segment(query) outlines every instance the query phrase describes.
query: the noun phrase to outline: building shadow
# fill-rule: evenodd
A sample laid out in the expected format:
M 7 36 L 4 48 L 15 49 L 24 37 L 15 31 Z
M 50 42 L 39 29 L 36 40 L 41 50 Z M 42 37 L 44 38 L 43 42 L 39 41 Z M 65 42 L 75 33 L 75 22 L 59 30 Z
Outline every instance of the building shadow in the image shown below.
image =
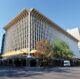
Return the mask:
M 45 71 L 45 73 L 55 72 L 64 73 L 62 72 L 66 73 L 70 73 L 70 70 L 69 69 L 55 68 L 33 68 L 35 67 L 31 68 L 19 67 L 0 67 L 0 77 L 12 77 L 10 78 L 15 77 L 13 78 L 18 77 L 18 78 L 21 77 L 31 77 L 39 75 L 40 77 L 40 75 L 43 76 Z

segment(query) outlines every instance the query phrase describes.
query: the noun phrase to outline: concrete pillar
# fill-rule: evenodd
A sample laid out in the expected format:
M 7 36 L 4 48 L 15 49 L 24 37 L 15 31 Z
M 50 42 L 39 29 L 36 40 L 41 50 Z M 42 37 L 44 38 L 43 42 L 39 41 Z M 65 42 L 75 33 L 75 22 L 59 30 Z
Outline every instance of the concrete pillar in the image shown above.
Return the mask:
M 39 67 L 40 66 L 39 59 L 36 59 L 36 66 Z
M 12 59 L 12 65 L 15 66 L 14 59 Z
M 31 39 L 30 35 L 31 29 L 30 18 L 30 11 L 28 11 L 28 51 L 30 51 L 30 43 Z M 30 52 L 28 52 L 28 55 L 30 55 Z
M 9 66 L 9 60 L 7 60 L 7 66 Z
M 3 59 L 2 63 L 3 61 L 3 67 L 5 63 Z
M 26 58 L 26 67 L 30 67 L 30 58 Z

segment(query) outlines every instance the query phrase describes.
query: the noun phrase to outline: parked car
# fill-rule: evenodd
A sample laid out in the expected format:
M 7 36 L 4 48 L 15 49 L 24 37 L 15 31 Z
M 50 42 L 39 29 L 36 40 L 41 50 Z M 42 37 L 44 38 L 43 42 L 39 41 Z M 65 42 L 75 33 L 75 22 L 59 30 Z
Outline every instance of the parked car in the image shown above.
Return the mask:
M 69 60 L 64 60 L 64 66 L 71 66 L 71 65 Z

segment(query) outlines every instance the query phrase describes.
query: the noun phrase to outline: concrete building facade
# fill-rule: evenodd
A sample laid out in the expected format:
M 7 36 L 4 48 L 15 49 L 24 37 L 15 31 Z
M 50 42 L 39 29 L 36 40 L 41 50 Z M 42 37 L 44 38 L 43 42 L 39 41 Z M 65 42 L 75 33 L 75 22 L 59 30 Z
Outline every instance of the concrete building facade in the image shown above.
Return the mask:
M 29 10 L 25 9 L 20 12 L 16 17 L 7 24 L 4 28 L 6 32 L 5 35 L 5 42 L 4 53 L 6 53 L 20 49 L 26 48 L 26 49 L 30 50 L 35 49 L 36 45 L 36 41 L 37 42 L 42 39 L 47 39 L 51 42 L 55 41 L 53 42 L 55 42 L 56 39 L 60 39 L 67 43 L 72 51 L 73 51 L 74 55 L 74 56 L 79 57 L 80 57 L 80 54 L 78 50 L 78 40 L 74 37 L 68 33 L 56 24 L 50 20 L 42 14 L 35 9 L 33 8 Z

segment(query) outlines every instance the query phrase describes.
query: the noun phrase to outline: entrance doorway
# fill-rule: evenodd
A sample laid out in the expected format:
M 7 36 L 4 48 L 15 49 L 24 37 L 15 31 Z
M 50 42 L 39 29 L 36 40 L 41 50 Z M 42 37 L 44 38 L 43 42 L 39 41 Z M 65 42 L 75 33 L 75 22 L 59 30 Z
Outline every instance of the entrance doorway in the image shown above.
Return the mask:
M 15 66 L 19 67 L 22 66 L 26 66 L 26 60 L 24 59 L 16 59 L 14 62 Z
M 30 67 L 36 67 L 37 63 L 35 59 L 31 59 L 33 60 L 30 60 Z

